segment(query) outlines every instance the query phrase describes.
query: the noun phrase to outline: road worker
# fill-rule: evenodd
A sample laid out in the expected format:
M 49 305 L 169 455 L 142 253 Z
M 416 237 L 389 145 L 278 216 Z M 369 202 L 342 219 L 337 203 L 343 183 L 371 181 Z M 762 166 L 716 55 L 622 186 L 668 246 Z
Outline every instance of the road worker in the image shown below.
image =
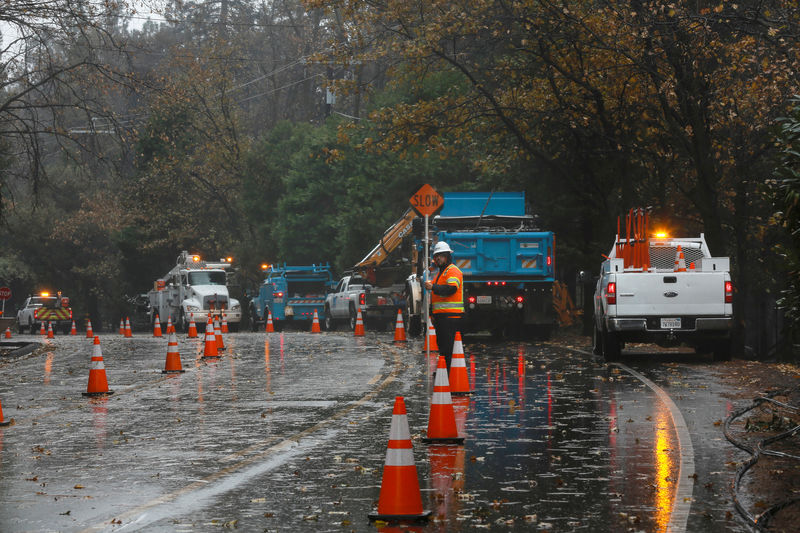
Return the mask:
M 436 333 L 436 337 L 440 355 L 444 355 L 449 372 L 456 331 L 460 331 L 464 310 L 463 285 L 463 275 L 461 271 L 452 261 L 452 250 L 446 242 L 441 241 L 436 243 L 433 250 L 433 261 L 438 268 L 438 272 L 432 279 L 425 282 L 425 288 L 431 292 L 431 304 L 432 320 Z

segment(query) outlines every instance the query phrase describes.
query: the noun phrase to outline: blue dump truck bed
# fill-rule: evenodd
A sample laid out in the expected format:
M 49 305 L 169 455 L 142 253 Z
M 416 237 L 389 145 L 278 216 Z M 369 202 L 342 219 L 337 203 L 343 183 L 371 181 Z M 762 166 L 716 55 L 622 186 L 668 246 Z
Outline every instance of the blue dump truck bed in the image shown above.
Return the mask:
M 321 324 L 324 324 L 324 298 L 334 284 L 329 264 L 301 266 L 272 266 L 267 272 L 267 276 L 259 288 L 258 294 L 252 299 L 250 306 L 252 329 L 259 329 L 266 322 L 268 314 L 272 313 L 273 325 L 277 330 L 290 323 L 297 323 L 310 326 L 315 310 Z
M 546 280 L 553 281 L 553 250 L 554 234 L 550 232 L 524 232 L 440 232 L 439 239 L 447 242 L 454 251 L 454 260 L 464 274 L 465 280 L 478 281 L 488 281 L 499 277 L 512 278 L 517 281 L 537 281 Z

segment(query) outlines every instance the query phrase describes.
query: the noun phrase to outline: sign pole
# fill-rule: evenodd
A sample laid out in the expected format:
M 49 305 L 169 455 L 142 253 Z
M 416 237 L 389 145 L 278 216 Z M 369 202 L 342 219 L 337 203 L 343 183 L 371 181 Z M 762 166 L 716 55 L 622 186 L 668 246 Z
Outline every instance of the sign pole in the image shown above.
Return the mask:
M 428 184 L 424 184 L 409 200 L 413 210 L 419 215 L 424 217 L 424 243 L 425 249 L 422 282 L 423 280 L 423 288 L 425 282 L 429 281 L 429 246 L 430 242 L 429 233 L 429 217 L 439 211 L 443 207 L 444 199 L 435 189 Z M 422 327 L 424 337 L 426 357 L 430 357 L 430 348 L 428 336 L 428 324 L 430 320 L 430 292 L 425 288 L 423 300 Z M 429 370 L 431 365 L 426 365 Z
M 426 361 L 428 361 L 430 356 L 430 347 L 428 326 L 429 322 L 430 292 L 426 288 L 423 307 L 424 322 L 423 327 L 423 337 L 426 348 Z M 427 282 L 429 278 L 429 216 L 427 213 L 424 218 L 425 251 L 424 258 L 424 281 Z M 426 368 L 430 368 L 430 365 L 426 365 Z

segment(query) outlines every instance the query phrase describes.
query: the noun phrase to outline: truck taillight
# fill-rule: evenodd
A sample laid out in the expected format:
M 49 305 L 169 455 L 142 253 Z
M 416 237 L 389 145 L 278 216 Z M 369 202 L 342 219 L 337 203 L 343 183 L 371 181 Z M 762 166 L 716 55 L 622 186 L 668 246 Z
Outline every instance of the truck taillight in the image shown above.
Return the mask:
M 518 303 L 522 303 L 524 299 L 522 295 L 516 297 L 516 302 Z
M 37 309 L 35 310 L 34 311 L 34 315 L 33 313 L 34 319 L 36 319 L 38 318 L 38 309 Z
M 724 299 L 725 303 L 732 303 L 733 295 L 733 285 L 731 281 L 725 281 L 724 288 Z
M 282 292 L 276 292 L 274 296 L 278 298 L 282 298 L 284 295 L 284 293 Z
M 366 304 L 366 300 L 365 293 L 361 293 L 359 297 L 359 305 L 364 305 Z
M 606 295 L 607 304 L 612 305 L 616 305 L 616 295 L 617 297 L 616 288 L 616 282 L 609 282 L 607 286 Z
M 474 304 L 475 302 L 476 304 L 476 297 L 474 296 L 469 296 L 468 299 L 468 303 Z

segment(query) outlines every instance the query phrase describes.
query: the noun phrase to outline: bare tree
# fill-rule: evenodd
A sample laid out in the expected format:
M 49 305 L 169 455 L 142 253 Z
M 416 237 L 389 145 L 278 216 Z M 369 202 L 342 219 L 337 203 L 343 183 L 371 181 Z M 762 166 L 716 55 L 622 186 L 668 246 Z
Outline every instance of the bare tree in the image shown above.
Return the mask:
M 131 80 L 112 65 L 120 63 L 109 59 L 120 50 L 112 34 L 113 22 L 125 7 L 123 3 L 98 5 L 83 1 L 57 0 L 23 0 L 5 3 L 0 13 L 0 34 L 2 41 L 0 52 L 0 220 L 5 219 L 5 209 L 14 203 L 16 194 L 32 192 L 35 200 L 47 177 L 44 161 L 47 156 L 59 152 L 64 143 L 90 150 L 96 141 L 93 135 L 81 135 L 88 130 L 93 133 L 98 119 L 102 119 L 103 131 L 111 131 L 114 127 L 108 107 L 108 93 Z

